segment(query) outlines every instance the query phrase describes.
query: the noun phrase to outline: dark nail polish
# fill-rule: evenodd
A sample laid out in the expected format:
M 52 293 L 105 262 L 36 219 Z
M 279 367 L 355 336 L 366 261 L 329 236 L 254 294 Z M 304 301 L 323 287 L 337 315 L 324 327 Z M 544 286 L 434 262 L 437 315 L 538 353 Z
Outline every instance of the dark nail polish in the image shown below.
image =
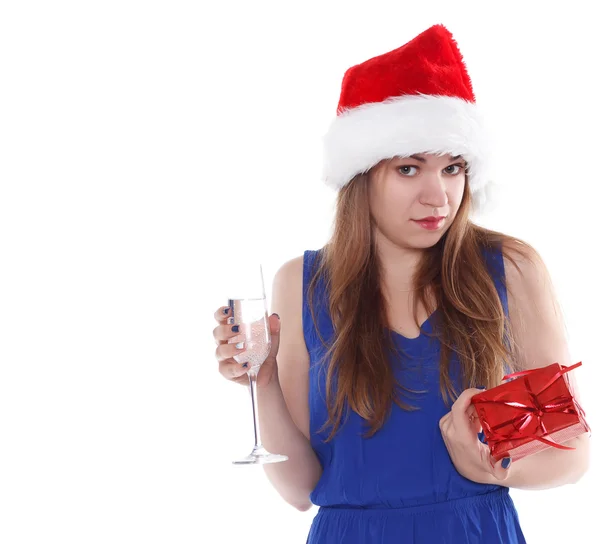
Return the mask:
M 242 366 L 243 368 L 247 368 L 248 367 L 248 363 L 244 363 Z
M 481 443 L 487 444 L 487 442 L 485 438 L 485 436 L 483 432 L 479 432 L 481 433 L 478 433 L 478 437 Z
M 485 390 L 485 386 L 476 386 L 476 388 L 481 390 Z
M 233 331 L 231 332 L 238 333 L 239 331 L 239 325 L 234 325 L 231 330 Z
M 229 313 L 230 309 L 228 306 L 227 308 L 223 309 L 223 314 L 226 315 Z
M 504 469 L 508 469 L 511 463 L 511 458 L 509 457 L 502 459 L 502 463 L 501 461 L 502 466 Z

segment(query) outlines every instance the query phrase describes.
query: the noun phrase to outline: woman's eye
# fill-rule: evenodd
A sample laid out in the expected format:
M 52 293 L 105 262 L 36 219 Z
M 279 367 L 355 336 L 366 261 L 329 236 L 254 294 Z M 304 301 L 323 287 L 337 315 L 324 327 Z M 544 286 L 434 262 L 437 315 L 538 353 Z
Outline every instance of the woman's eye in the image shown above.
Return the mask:
M 400 166 L 397 170 L 403 175 L 412 177 L 412 176 L 416 175 L 416 170 L 418 169 L 414 166 Z
M 449 166 L 445 169 L 447 174 L 453 175 L 457 175 L 463 169 L 462 165 L 460 165 L 454 164 L 456 165 L 451 165 Z

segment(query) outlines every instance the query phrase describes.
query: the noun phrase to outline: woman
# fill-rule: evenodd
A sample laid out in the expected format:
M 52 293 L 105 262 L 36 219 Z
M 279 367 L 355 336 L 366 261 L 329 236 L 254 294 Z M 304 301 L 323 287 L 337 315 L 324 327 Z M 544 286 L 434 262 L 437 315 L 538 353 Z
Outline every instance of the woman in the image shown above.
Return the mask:
M 353 67 L 345 74 L 337 117 L 325 139 L 325 174 L 328 183 L 339 189 L 335 227 L 331 240 L 321 251 L 309 251 L 282 266 L 275 277 L 270 322 L 273 338 L 272 353 L 259 372 L 260 422 L 265 448 L 288 455 L 290 461 L 265 466 L 266 474 L 283 498 L 300 510 L 320 505 L 307 541 L 311 543 L 525 543 L 508 488 L 547 488 L 577 481 L 588 467 L 587 435 L 570 441 L 576 451 L 549 449 L 511 465 L 509 458 L 493 464 L 488 447 L 477 438 L 481 428 L 469 402 L 479 388 L 496 386 L 507 371 L 545 366 L 554 362 L 572 364 L 546 268 L 535 250 L 521 241 L 471 223 L 470 212 L 484 209 L 490 193 L 487 150 L 469 76 L 450 32 L 437 24 L 400 48 Z M 237 334 L 227 322 L 225 307 L 215 313 L 219 324 L 214 332 L 221 373 L 230 380 L 247 384 L 246 369 L 231 358 L 241 350 L 226 342 Z

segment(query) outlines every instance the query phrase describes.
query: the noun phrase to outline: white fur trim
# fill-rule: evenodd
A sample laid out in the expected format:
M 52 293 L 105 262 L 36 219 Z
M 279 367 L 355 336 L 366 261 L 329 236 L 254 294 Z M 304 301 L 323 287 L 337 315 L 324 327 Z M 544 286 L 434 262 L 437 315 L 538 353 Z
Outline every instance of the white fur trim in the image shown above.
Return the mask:
M 355 176 L 368 170 L 384 159 L 421 153 L 462 155 L 468 164 L 469 183 L 473 197 L 474 212 L 480 212 L 486 202 L 485 188 L 489 181 L 489 142 L 478 108 L 475 104 L 459 98 L 443 96 L 413 95 L 389 99 L 383 102 L 366 104 L 346 111 L 336 117 L 324 138 L 324 178 L 327 185 L 336 189 L 342 188 Z

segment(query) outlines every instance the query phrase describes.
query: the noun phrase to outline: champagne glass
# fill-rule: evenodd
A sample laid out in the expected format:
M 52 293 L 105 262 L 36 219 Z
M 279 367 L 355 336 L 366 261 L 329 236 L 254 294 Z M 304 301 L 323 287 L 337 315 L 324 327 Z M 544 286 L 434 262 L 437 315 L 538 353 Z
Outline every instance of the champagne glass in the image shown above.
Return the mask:
M 236 292 L 235 297 L 228 300 L 229 312 L 228 324 L 238 325 L 240 337 L 234 337 L 228 342 L 237 344 L 243 335 L 246 350 L 233 358 L 240 364 L 248 364 L 250 368 L 248 372 L 249 384 L 253 415 L 255 444 L 249 455 L 232 463 L 239 465 L 275 463 L 288 460 L 287 456 L 268 452 L 262 445 L 259 426 L 256 381 L 261 366 L 269 354 L 271 347 L 271 339 L 268 321 L 267 306 L 262 269 L 261 265 L 251 266 L 246 264 L 240 272 L 240 281 L 236 281 L 243 292 Z

